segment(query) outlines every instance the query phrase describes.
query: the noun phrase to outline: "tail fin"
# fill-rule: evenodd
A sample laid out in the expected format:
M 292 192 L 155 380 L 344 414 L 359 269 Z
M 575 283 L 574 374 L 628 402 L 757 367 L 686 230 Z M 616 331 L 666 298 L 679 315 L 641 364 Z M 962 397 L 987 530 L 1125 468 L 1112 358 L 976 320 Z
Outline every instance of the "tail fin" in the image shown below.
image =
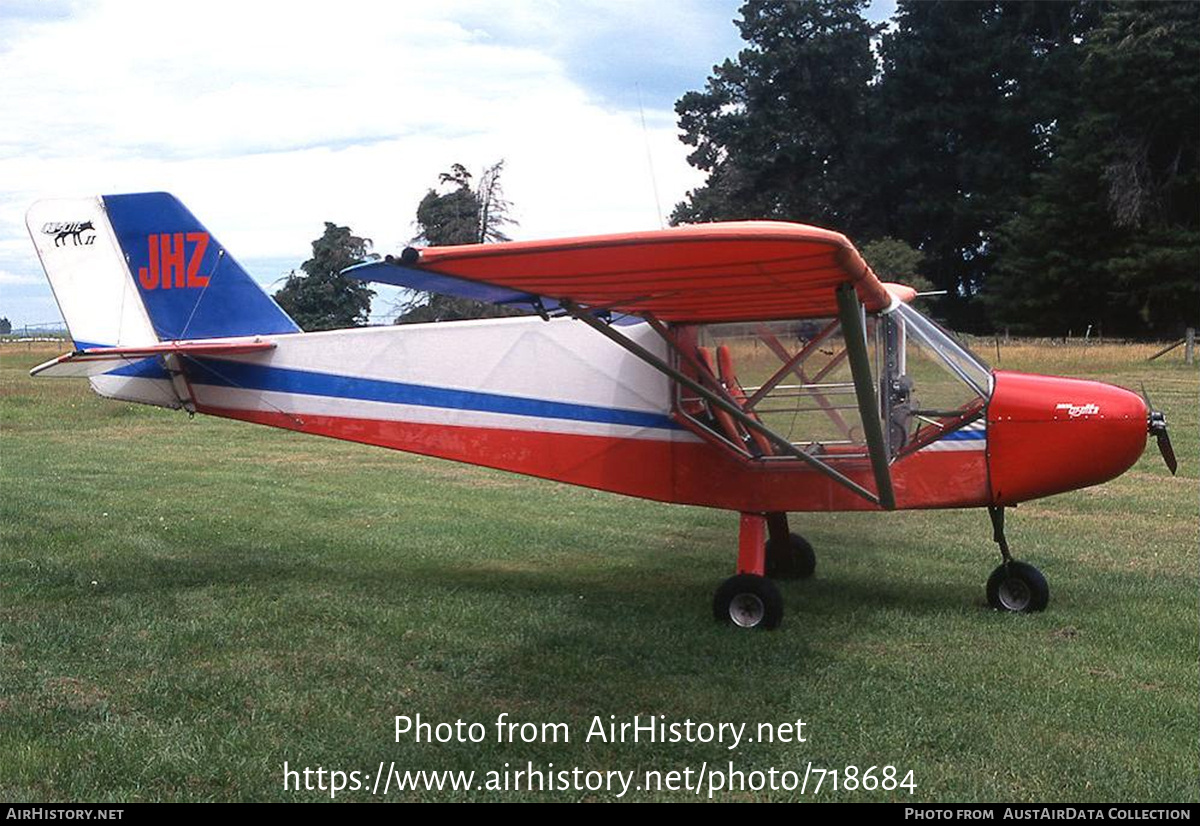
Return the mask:
M 158 344 L 184 340 L 217 339 L 299 332 L 299 328 L 180 202 L 165 192 L 37 202 L 27 212 L 27 225 L 76 349 L 83 351 L 34 369 L 36 374 L 88 376 L 92 389 L 104 397 L 190 410 L 190 391 L 169 363 L 172 353 L 210 351 L 207 345 Z
M 178 200 L 166 193 L 147 193 L 86 199 L 41 201 L 30 207 L 26 222 L 72 338 L 79 348 L 102 346 L 141 346 L 160 341 L 215 338 L 299 332 L 299 328 Z

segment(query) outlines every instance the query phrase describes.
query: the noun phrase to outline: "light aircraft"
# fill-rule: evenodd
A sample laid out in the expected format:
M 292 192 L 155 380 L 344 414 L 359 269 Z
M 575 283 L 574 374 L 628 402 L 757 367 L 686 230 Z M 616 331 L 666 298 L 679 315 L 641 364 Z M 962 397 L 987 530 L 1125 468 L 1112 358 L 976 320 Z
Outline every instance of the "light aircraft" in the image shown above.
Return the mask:
M 761 221 L 710 224 L 616 235 L 420 249 L 349 268 L 348 277 L 480 299 L 532 311 L 518 317 L 303 333 L 181 203 L 163 192 L 37 202 L 26 221 L 76 349 L 31 371 L 36 376 L 83 376 L 101 396 L 235 419 L 471 463 L 653 500 L 725 509 L 741 514 L 736 573 L 717 588 L 712 609 L 719 620 L 743 627 L 774 629 L 783 617 L 783 600 L 772 579 L 805 578 L 815 570 L 815 550 L 788 527 L 788 512 L 987 507 L 1002 560 L 986 583 L 987 602 L 997 609 L 1026 613 L 1046 608 L 1049 588 L 1036 567 L 1012 558 L 1004 533 L 1004 509 L 1019 502 L 1110 480 L 1135 463 L 1153 433 L 1172 472 L 1176 469 L 1163 414 L 1136 393 L 1103 383 L 992 370 L 909 304 L 913 289 L 881 282 L 843 234 L 804 225 Z

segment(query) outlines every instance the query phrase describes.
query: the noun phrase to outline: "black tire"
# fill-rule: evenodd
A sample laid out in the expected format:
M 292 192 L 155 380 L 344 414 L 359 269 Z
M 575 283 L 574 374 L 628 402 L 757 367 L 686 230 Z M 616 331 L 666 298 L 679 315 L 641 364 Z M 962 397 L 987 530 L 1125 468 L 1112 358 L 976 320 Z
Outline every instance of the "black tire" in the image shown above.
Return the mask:
M 713 604 L 714 617 L 719 621 L 740 627 L 770 630 L 779 626 L 783 616 L 783 599 L 776 586 L 767 578 L 751 574 L 739 574 L 726 580 L 716 591 Z
M 765 573 L 768 577 L 783 580 L 805 579 L 814 575 L 816 566 L 816 556 L 812 545 L 803 537 L 795 533 L 790 533 L 788 545 L 780 547 L 778 543 L 767 541 L 766 548 Z
M 1019 613 L 1027 613 L 1040 612 L 1046 608 L 1049 600 L 1049 590 L 1046 580 L 1038 569 L 1026 563 L 1013 561 L 999 565 L 990 576 L 987 583 L 987 602 L 993 609 Z

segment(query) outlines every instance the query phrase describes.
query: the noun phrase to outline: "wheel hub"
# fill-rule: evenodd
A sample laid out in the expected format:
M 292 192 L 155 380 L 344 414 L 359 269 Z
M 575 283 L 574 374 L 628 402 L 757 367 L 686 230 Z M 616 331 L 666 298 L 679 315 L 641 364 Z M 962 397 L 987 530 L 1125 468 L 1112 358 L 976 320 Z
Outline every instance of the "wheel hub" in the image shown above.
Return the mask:
M 1031 602 L 1031 592 L 1029 586 L 1023 581 L 1015 577 L 1006 579 L 1000 586 L 998 593 L 999 599 L 1006 609 L 1016 612 L 1023 612 Z
M 755 594 L 743 593 L 736 596 L 729 602 L 729 613 L 731 621 L 739 627 L 748 628 L 755 627 L 762 621 L 765 614 L 765 607 L 761 598 Z

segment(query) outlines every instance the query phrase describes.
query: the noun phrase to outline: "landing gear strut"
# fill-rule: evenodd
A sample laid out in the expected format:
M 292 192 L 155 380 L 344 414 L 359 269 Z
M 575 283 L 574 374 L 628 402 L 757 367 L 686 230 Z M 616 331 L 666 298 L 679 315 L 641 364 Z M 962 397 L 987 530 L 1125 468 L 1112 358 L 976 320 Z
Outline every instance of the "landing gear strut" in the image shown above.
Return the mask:
M 713 609 L 716 620 L 745 628 L 774 629 L 780 624 L 783 614 L 783 598 L 771 578 L 792 579 L 810 577 L 815 569 L 815 555 L 811 546 L 803 537 L 789 532 L 786 513 L 759 514 L 743 513 L 741 517 L 737 574 L 723 582 L 714 595 Z
M 765 571 L 767 576 L 781 580 L 804 579 L 811 577 L 815 573 L 816 561 L 815 552 L 811 544 L 801 535 L 789 532 L 786 513 L 771 513 L 766 515 L 769 537 L 766 546 L 766 556 Z
M 1012 559 L 1004 532 L 1004 507 L 990 505 L 988 509 L 993 525 L 994 540 L 998 545 L 1004 561 L 996 568 L 988 579 L 986 588 L 988 604 L 994 609 L 1020 613 L 1040 612 L 1046 608 L 1049 598 L 1049 590 L 1045 578 L 1035 566 Z

